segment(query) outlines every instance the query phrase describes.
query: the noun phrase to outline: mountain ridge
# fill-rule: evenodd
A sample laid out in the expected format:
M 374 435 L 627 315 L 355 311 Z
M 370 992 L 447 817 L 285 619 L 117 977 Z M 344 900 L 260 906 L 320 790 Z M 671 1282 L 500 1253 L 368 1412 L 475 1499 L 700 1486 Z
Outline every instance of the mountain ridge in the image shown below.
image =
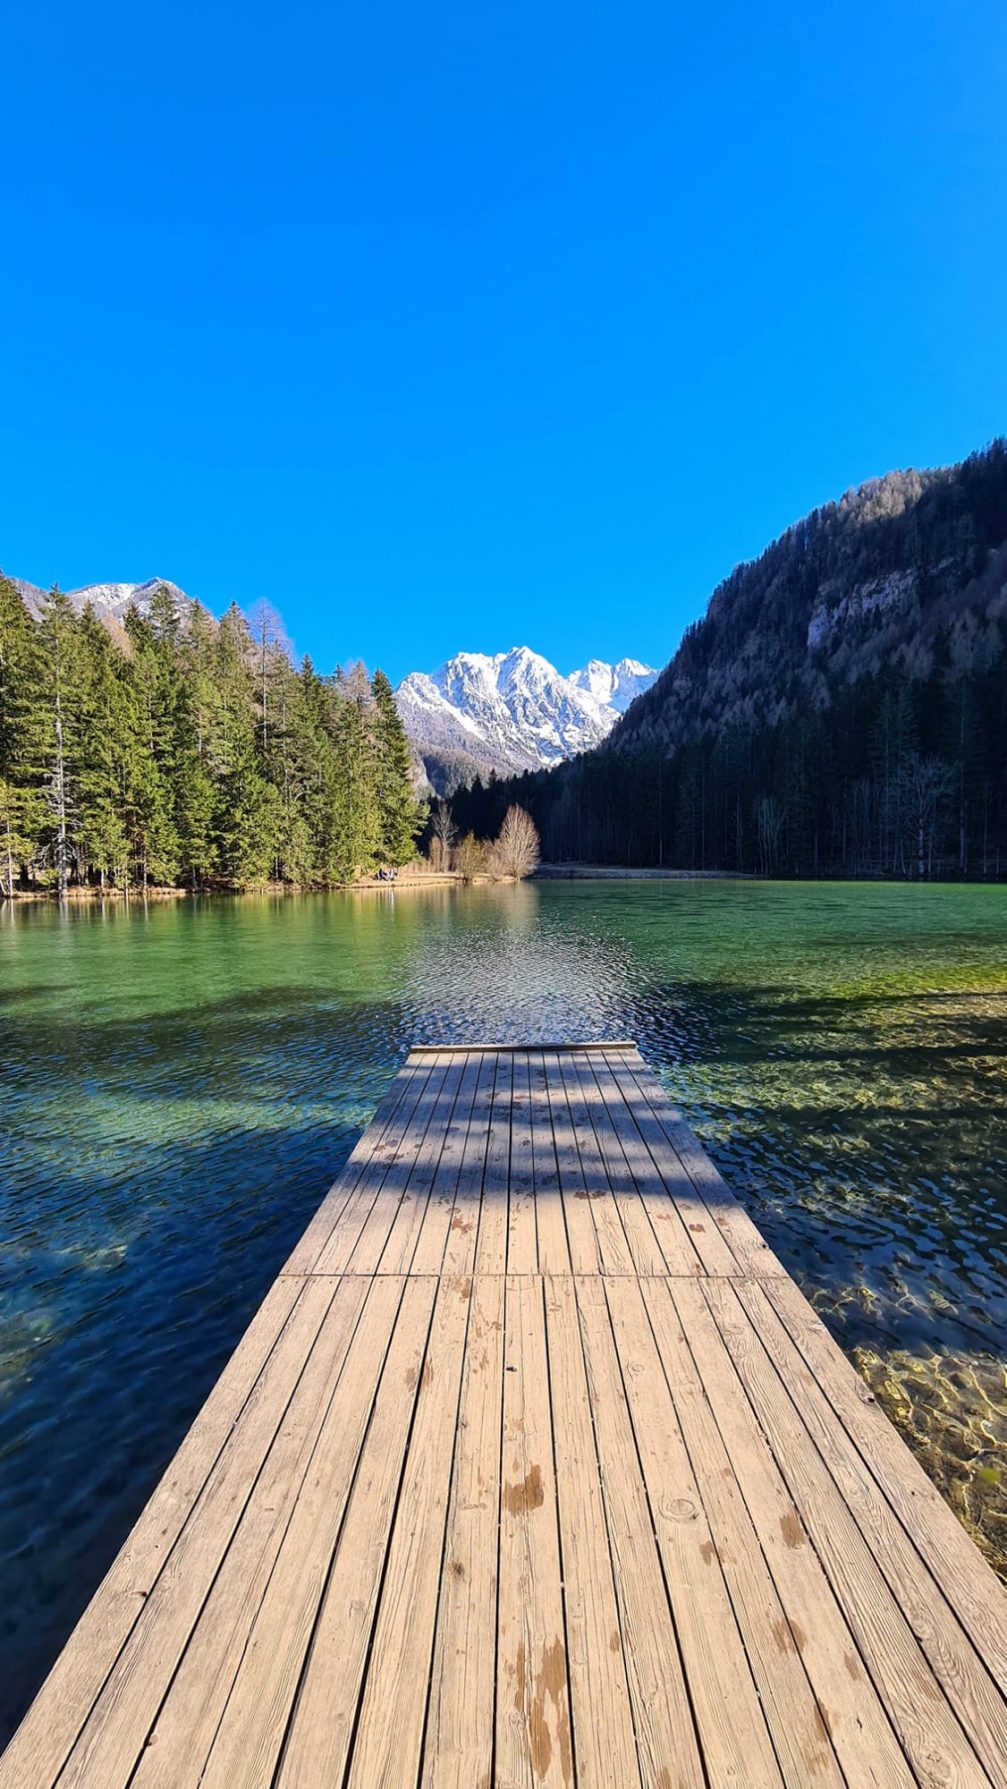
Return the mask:
M 617 722 L 607 740 L 571 763 L 524 777 L 455 804 L 457 825 L 491 837 L 501 804 L 517 800 L 533 811 L 547 858 L 781 875 L 1001 877 L 1007 869 L 1007 440 L 999 438 L 958 464 L 874 477 L 792 524 L 754 560 L 740 564 L 715 588 L 703 616 L 688 628 L 669 664 Z
M 432 787 L 444 794 L 477 776 L 506 775 L 560 763 L 604 741 L 635 698 L 659 673 L 639 661 L 625 658 L 612 665 L 596 658 L 564 677 L 547 659 L 523 645 L 495 654 L 460 651 L 432 673 L 410 672 L 397 687 L 396 700 L 406 733 Z

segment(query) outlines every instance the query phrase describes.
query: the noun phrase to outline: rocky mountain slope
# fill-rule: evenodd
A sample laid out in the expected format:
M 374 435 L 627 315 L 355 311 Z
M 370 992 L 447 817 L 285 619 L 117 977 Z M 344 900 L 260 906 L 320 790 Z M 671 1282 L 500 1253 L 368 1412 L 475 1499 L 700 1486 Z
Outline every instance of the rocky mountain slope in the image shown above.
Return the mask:
M 900 679 L 917 689 L 947 670 L 978 674 L 999 656 L 1007 613 L 1007 444 L 1001 442 L 955 467 L 893 472 L 863 484 L 793 525 L 756 560 L 737 567 L 712 595 L 705 616 L 688 630 L 669 665 L 613 733 L 611 744 L 620 749 L 658 747 L 666 751 L 698 739 L 776 727 L 803 707 L 824 716 L 853 685 L 881 676 Z
M 501 654 L 459 653 L 432 674 L 409 673 L 395 695 L 407 735 L 433 786 L 442 792 L 489 773 L 505 774 L 556 764 L 603 742 L 638 693 L 648 688 L 658 673 L 635 660 L 625 659 L 612 666 L 596 659 L 567 676 L 525 646 Z
M 176 585 L 168 580 L 153 578 L 141 583 L 101 583 L 72 590 L 65 593 L 75 610 L 80 614 L 89 604 L 99 619 L 107 623 L 121 624 L 131 606 L 135 606 L 141 614 L 145 612 L 155 591 L 163 586 L 174 600 L 180 612 L 185 614 L 192 600 Z M 38 619 L 48 592 L 20 578 L 10 578 L 30 611 Z
M 670 664 L 619 720 L 604 744 L 567 763 L 454 799 L 454 822 L 480 836 L 492 836 L 507 801 L 519 800 L 537 820 L 546 858 L 793 875 L 1007 877 L 1007 440 L 997 440 L 956 466 L 895 472 L 871 480 L 792 526 L 756 560 L 738 566 L 712 595 L 705 616 L 687 631 Z

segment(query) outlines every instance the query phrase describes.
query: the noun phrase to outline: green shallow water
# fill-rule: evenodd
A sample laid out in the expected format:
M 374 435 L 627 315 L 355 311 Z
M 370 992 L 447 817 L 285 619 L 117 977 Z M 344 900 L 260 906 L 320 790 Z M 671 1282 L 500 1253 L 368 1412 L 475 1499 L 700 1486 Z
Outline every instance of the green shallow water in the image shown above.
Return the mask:
M 8 1669 L 0 1677 L 0 1739 L 7 1736 L 412 1040 L 635 1037 L 745 1204 L 996 1566 L 1006 1575 L 1007 1144 L 1003 1123 L 1007 1002 L 1007 889 L 683 882 L 569 884 L 114 907 L 0 907 L 0 1634 Z

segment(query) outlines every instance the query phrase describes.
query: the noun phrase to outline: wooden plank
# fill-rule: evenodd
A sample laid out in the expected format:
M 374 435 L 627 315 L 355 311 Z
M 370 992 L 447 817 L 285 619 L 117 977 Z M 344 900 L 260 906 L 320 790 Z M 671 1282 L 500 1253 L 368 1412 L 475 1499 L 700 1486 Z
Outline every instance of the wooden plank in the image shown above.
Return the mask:
M 784 1268 L 734 1194 L 730 1191 L 707 1153 L 670 1103 L 637 1051 L 624 1054 L 613 1053 L 607 1060 L 641 1124 L 645 1108 L 656 1122 L 672 1155 L 681 1165 L 692 1184 L 696 1200 L 707 1209 L 714 1226 L 728 1244 L 744 1275 L 785 1274 Z M 702 1255 L 704 1242 L 709 1245 L 711 1232 L 705 1232 L 696 1245 Z
M 287 1273 L 302 1274 L 312 1271 L 321 1249 L 330 1236 L 365 1170 L 381 1152 L 387 1155 L 390 1145 L 395 1146 L 404 1134 L 416 1099 L 429 1074 L 429 1062 L 405 1064 L 386 1091 L 373 1116 L 291 1254 L 283 1270 Z
M 540 1268 L 545 1273 L 570 1272 L 570 1253 L 547 1087 L 548 1070 L 546 1060 L 540 1051 L 529 1054 L 531 1134 Z
M 509 1274 L 535 1274 L 538 1270 L 538 1245 L 530 1104 L 529 1059 L 524 1054 L 514 1057 L 511 1105 L 511 1132 L 509 1176 L 507 1269 Z
M 653 1526 L 669 1592 L 689 1692 L 708 1773 L 715 1782 L 744 1782 L 747 1789 L 779 1789 L 782 1780 L 742 1637 L 637 1281 L 622 1278 L 607 1281 L 605 1290 Z
M 413 1045 L 410 1049 L 410 1058 L 421 1058 L 433 1053 L 482 1052 L 519 1055 L 544 1051 L 551 1055 L 555 1055 L 573 1052 L 591 1052 L 602 1049 L 616 1051 L 635 1051 L 637 1047 L 634 1040 L 572 1041 L 563 1040 L 549 1043 L 531 1042 L 507 1042 Z
M 743 1389 L 703 1293 L 704 1282 L 674 1280 L 668 1286 L 693 1357 L 702 1363 L 703 1385 L 773 1579 L 793 1641 L 801 1655 L 820 1708 L 824 1727 L 849 1784 L 877 1789 L 908 1789 L 915 1782 L 878 1694 L 863 1667 L 857 1645 L 829 1585 Z
M 580 1086 L 581 1108 L 593 1141 L 587 1146 L 590 1165 L 585 1157 L 585 1143 L 581 1143 L 581 1159 L 589 1178 L 594 1172 L 609 1185 L 630 1258 L 624 1271 L 639 1274 L 666 1274 L 667 1263 L 640 1192 L 607 1111 L 599 1082 L 599 1064 L 594 1056 L 573 1056 L 561 1070 L 568 1085 L 573 1081 Z M 594 1216 L 598 1225 L 603 1203 L 599 1199 Z M 605 1063 L 601 1063 L 601 1075 L 606 1075 Z M 696 1251 L 690 1251 L 693 1260 L 696 1264 Z M 603 1254 L 610 1259 L 603 1241 Z
M 135 1626 L 166 1559 L 232 1431 L 301 1294 L 303 1281 L 284 1278 L 275 1282 L 120 1551 L 57 1660 L 0 1761 L 0 1779 L 5 1789 L 34 1789 L 57 1778 L 86 1717 Z
M 59 1779 L 66 1789 L 115 1789 L 128 1782 L 146 1739 L 153 1714 L 165 1694 L 295 1388 L 336 1289 L 334 1283 L 309 1279 L 204 1487 L 195 1510 L 176 1541 L 135 1626 L 88 1717 Z
M 303 1237 L 0 1764 L 1 1788 L 260 1789 L 261 1784 L 402 1789 L 668 1788 L 845 1788 L 1007 1789 L 1007 1597 L 632 1049 L 524 1047 L 460 1047 L 413 1053 Z
M 744 1271 L 725 1233 L 725 1225 L 711 1213 L 667 1135 L 656 1110 L 631 1071 L 638 1060 L 641 1074 L 651 1081 L 640 1058 L 630 1056 L 606 1057 L 604 1071 L 599 1067 L 609 1113 L 625 1147 L 629 1147 L 628 1121 L 637 1133 L 645 1154 L 634 1148 L 634 1171 L 647 1199 L 649 1212 L 673 1273 L 703 1272 L 728 1275 Z M 661 1100 L 656 1083 L 652 1083 L 654 1097 Z
M 374 1271 L 385 1273 L 409 1273 L 418 1239 L 443 1168 L 446 1181 L 450 1183 L 452 1154 L 444 1161 L 444 1153 L 450 1143 L 453 1151 L 456 1142 L 463 1145 L 468 1109 L 459 1110 L 459 1102 L 466 1090 L 466 1074 L 470 1060 L 468 1056 L 444 1057 L 446 1071 L 437 1102 L 412 1171 L 380 1253 L 374 1259 Z M 360 1271 L 370 1269 L 372 1257 L 363 1237 L 354 1257 Z M 453 1130 L 460 1123 L 462 1138 L 453 1137 Z
M 597 1241 L 598 1256 L 603 1272 L 613 1274 L 633 1272 L 633 1260 L 622 1221 L 620 1205 L 616 1201 L 590 1116 L 580 1080 L 576 1072 L 577 1058 L 572 1056 L 565 1065 L 557 1059 L 554 1078 L 558 1089 L 562 1086 L 576 1147 L 580 1184 L 573 1192 L 572 1197 L 588 1202 Z
M 666 1789 L 669 1782 L 683 1789 L 704 1789 L 707 1783 L 684 1677 L 676 1632 L 662 1577 L 602 1283 L 596 1276 L 577 1276 L 575 1284 L 590 1393 L 619 1612 L 619 1622 L 637 1740 L 641 1777 L 646 1789 Z
M 417 1274 L 441 1272 L 455 1206 L 456 1195 L 468 1145 L 470 1128 L 475 1110 L 480 1076 L 486 1058 L 466 1055 L 454 1109 L 445 1135 L 435 1178 L 432 1184 L 408 1271 Z
M 567 1661 L 572 1703 L 578 1789 L 605 1789 L 613 1783 L 624 1789 L 641 1782 L 613 1574 L 574 1288 L 570 1277 L 546 1280 L 546 1321 L 553 1416 L 566 1617 Z
M 348 1258 L 346 1271 L 369 1274 L 379 1270 L 391 1273 L 406 1271 L 429 1194 L 466 1061 L 465 1057 L 432 1059 L 431 1079 L 422 1101 L 416 1129 L 419 1133 L 382 1184 Z
M 198 1781 L 301 1487 L 336 1384 L 349 1350 L 368 1287 L 367 1280 L 352 1277 L 339 1283 L 295 1392 L 173 1680 L 145 1745 L 130 1789 L 175 1789 L 181 1783 Z
M 418 1279 L 405 1283 L 386 1277 L 372 1281 L 351 1349 L 259 1609 L 200 1783 L 207 1789 L 256 1789 L 272 1781 L 308 1653 L 318 1648 L 319 1606 L 330 1575 L 350 1495 L 369 1485 L 372 1460 L 389 1425 L 396 1431 L 390 1448 L 396 1485 L 414 1394 L 422 1364 L 432 1303 L 432 1283 Z M 375 1496 L 370 1512 L 378 1522 L 381 1507 Z M 309 1673 L 304 1691 L 316 1680 Z M 347 1634 L 347 1659 L 353 1649 Z M 357 1702 L 353 1689 L 351 1715 Z
M 703 1388 L 701 1374 L 684 1335 L 665 1280 L 641 1281 L 641 1288 L 710 1531 L 713 1545 L 708 1562 L 720 1561 L 787 1789 L 805 1789 L 810 1778 L 821 1789 L 841 1789 L 843 1778 L 799 1649 L 774 1585 L 723 1440 Z
M 894 1601 L 855 1520 L 825 1469 L 802 1421 L 729 1282 L 706 1281 L 703 1288 L 731 1357 L 769 1442 L 796 1509 L 820 1559 L 857 1642 L 861 1656 L 920 1781 L 988 1789 L 988 1782 L 900 1607 Z
M 764 1282 L 765 1292 L 826 1398 L 938 1583 L 947 1588 L 957 1609 L 967 1614 L 969 1635 L 997 1685 L 1007 1686 L 1007 1592 L 934 1485 L 794 1282 L 785 1278 Z
M 374 1235 L 386 1236 L 395 1212 L 407 1186 L 447 1073 L 445 1065 L 433 1063 L 426 1081 L 421 1089 L 403 1134 L 392 1141 L 387 1150 L 378 1149 L 371 1164 L 366 1165 L 349 1202 L 340 1215 L 335 1228 L 316 1259 L 313 1271 L 322 1274 L 343 1273 L 349 1270 L 359 1248 L 373 1247 Z
M 475 1265 L 476 1273 L 500 1274 L 506 1272 L 510 1147 L 510 1104 L 513 1080 L 513 1052 L 497 1056 L 484 1172 Z
M 696 1236 L 693 1231 L 697 1218 L 686 1219 L 645 1141 L 604 1055 L 589 1058 L 589 1066 L 597 1087 L 600 1101 L 599 1122 L 614 1139 L 612 1146 L 613 1158 L 617 1147 L 624 1160 L 627 1179 L 635 1188 L 650 1224 L 658 1251 L 656 1272 L 680 1275 L 700 1274 L 706 1270 L 697 1249 Z M 735 1271 L 734 1262 L 725 1244 L 724 1255 L 719 1265 L 722 1271 Z M 683 1190 L 684 1178 L 674 1183 L 679 1194 Z M 708 1256 L 713 1266 L 718 1265 L 713 1257 Z
M 497 1604 L 497 1574 L 504 1352 L 504 1278 L 483 1276 L 472 1280 L 471 1305 L 431 1685 L 430 1705 L 422 1777 L 423 1789 L 469 1789 L 490 1781 L 493 1755 Z
M 573 1783 L 572 1746 L 561 1570 L 542 1283 L 537 1277 L 507 1277 L 506 1297 L 504 1399 L 500 1513 L 499 1591 L 495 1771 L 497 1789 L 532 1789 Z
M 601 1272 L 601 1255 L 580 1159 L 573 1122 L 565 1087 L 555 1064 L 549 1063 L 545 1079 L 545 1093 L 550 1115 L 559 1187 L 561 1196 L 571 1267 L 575 1273 L 591 1274 Z
M 801 1417 L 848 1510 L 976 1752 L 998 1789 L 1007 1789 L 1007 1701 L 991 1679 L 970 1640 L 872 1476 L 864 1471 L 862 1460 L 758 1283 L 738 1286 L 738 1296 Z
M 441 1270 L 453 1276 L 473 1273 L 480 1222 L 483 1187 L 490 1130 L 490 1117 L 497 1058 L 484 1052 L 476 1056 L 478 1080 L 475 1100 L 466 1137 L 461 1168 L 456 1185 Z
M 348 1778 L 348 1789 L 397 1789 L 416 1782 L 421 1754 L 439 1590 L 443 1575 L 445 1527 L 473 1281 L 440 1281 L 403 1479 L 399 1497 Z

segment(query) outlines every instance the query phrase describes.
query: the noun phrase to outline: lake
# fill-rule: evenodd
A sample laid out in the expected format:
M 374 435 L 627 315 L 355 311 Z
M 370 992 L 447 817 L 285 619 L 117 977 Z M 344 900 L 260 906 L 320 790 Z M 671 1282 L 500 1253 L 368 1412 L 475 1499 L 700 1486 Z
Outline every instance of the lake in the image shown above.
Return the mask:
M 1004 1131 L 1007 994 L 1007 888 L 718 882 L 574 883 L 76 907 L 0 906 L 0 1626 L 6 1669 L 0 1677 L 0 1743 L 7 1737 L 411 1042 L 634 1036 L 735 1190 L 998 1569 L 1007 1576 L 1004 1444 L 1007 1440 L 1007 1142 Z

